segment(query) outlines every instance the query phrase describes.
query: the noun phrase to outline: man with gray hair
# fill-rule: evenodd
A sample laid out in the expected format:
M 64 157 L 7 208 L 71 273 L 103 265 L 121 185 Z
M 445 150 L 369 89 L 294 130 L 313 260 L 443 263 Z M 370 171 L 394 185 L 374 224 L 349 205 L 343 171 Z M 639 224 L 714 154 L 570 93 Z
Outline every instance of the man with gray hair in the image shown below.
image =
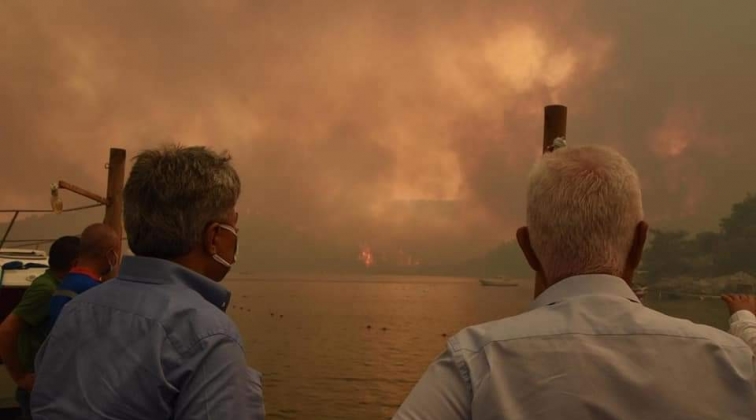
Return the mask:
M 202 147 L 176 147 L 144 151 L 137 156 L 124 190 L 124 222 L 130 248 L 135 257 L 124 257 L 118 277 L 78 296 L 67 304 L 36 360 L 37 376 L 31 400 L 33 418 L 41 420 L 71 419 L 264 419 L 260 374 L 247 367 L 241 337 L 235 325 L 225 313 L 231 294 L 219 284 L 236 260 L 238 215 L 235 209 L 240 193 L 240 180 L 227 155 L 220 155 Z
M 527 195 L 527 226 L 519 229 L 516 236 L 530 266 L 536 271 L 536 298 L 524 314 L 464 329 L 448 341 L 447 350 L 432 364 L 395 415 L 394 419 L 590 419 L 753 419 L 756 415 L 756 376 L 753 353 L 744 342 L 722 331 L 667 316 L 643 306 L 631 289 L 634 271 L 639 264 L 648 228 L 644 219 L 638 175 L 628 161 L 612 149 L 593 146 L 561 148 L 544 155 L 531 171 Z

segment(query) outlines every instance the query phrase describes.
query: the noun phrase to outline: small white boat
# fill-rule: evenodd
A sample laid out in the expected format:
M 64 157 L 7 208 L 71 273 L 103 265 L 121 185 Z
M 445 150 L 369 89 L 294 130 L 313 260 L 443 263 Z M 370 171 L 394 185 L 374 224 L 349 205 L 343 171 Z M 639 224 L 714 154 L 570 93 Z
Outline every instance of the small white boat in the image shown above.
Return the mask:
M 5 288 L 27 288 L 35 278 L 43 274 L 48 268 L 48 257 L 45 251 L 24 249 L 8 249 L 4 248 L 0 250 L 0 287 Z
M 483 286 L 489 286 L 510 287 L 515 287 L 519 285 L 516 281 L 508 279 L 502 276 L 492 278 L 483 278 L 479 280 L 480 284 Z

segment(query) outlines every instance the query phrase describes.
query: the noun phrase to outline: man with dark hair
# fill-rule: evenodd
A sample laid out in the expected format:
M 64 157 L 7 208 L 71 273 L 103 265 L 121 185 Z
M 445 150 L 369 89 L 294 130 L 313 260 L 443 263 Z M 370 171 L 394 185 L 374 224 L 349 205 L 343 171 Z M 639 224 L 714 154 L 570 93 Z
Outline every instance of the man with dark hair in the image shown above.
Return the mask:
M 114 229 L 102 223 L 98 223 L 88 226 L 81 235 L 81 243 L 77 263 L 63 279 L 51 299 L 49 324 L 52 329 L 63 308 L 69 301 L 100 283 L 104 277 L 109 275 L 115 271 L 119 258 L 118 251 L 120 239 Z
M 248 368 L 240 335 L 232 320 L 225 313 L 231 293 L 219 284 L 236 261 L 238 215 L 235 209 L 242 185 L 228 155 L 219 154 L 202 147 L 168 147 L 143 152 L 137 156 L 124 189 L 124 223 L 130 249 L 136 256 L 124 258 L 117 277 L 78 296 L 67 304 L 37 358 L 37 380 L 31 400 L 35 420 L 73 419 L 172 419 L 176 420 L 201 419 L 264 419 L 264 411 L 260 374 Z
M 69 271 L 74 263 L 79 250 L 80 240 L 73 236 L 64 236 L 53 242 L 49 252 L 49 269 L 33 281 L 12 313 L 7 316 L 0 325 L 0 355 L 10 375 L 18 386 L 16 396 L 24 418 L 30 418 L 29 394 L 35 382 L 34 367 L 34 359 L 47 334 L 50 300 L 60 281 Z

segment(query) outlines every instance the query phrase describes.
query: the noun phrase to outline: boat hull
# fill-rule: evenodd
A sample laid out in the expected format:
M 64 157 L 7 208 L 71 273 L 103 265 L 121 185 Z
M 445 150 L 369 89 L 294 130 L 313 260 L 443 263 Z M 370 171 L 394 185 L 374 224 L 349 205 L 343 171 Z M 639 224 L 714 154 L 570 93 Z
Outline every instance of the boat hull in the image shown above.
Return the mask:
M 35 279 L 46 271 L 47 267 L 38 267 L 14 269 L 2 269 L 3 265 L 10 262 L 19 263 L 25 266 L 29 264 L 48 265 L 48 258 L 45 252 L 40 251 L 17 249 L 0 249 L 0 322 L 8 316 L 21 300 L 24 293 Z M 8 374 L 4 366 L 0 366 L 0 418 L 10 417 L 13 408 L 18 407 L 15 398 L 15 383 Z
M 4 270 L 0 267 L 0 276 L 2 276 L 2 280 L 0 283 L 1 288 L 28 288 L 35 279 L 45 273 L 48 268 L 33 268 L 18 270 Z
M 48 256 L 43 251 L 18 249 L 0 249 L 0 322 L 13 310 L 20 300 L 25 290 L 30 286 L 34 279 L 45 273 L 48 263 Z

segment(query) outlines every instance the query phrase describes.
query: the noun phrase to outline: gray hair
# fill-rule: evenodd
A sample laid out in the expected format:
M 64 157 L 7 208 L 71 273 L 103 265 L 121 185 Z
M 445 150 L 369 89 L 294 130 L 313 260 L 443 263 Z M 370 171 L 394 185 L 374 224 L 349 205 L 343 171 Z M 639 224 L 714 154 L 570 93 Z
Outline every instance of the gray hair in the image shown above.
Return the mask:
M 176 145 L 142 152 L 136 157 L 124 190 L 124 223 L 129 245 L 134 255 L 167 259 L 174 259 L 188 254 L 193 248 L 201 243 L 204 230 L 211 223 L 225 220 L 236 205 L 241 189 L 240 177 L 230 163 L 231 157 L 226 153 L 218 154 L 204 147 L 184 147 Z
M 558 279 L 580 274 L 603 273 L 621 276 L 633 239 L 636 225 L 644 219 L 640 185 L 636 171 L 626 159 L 612 148 L 593 146 L 560 148 L 543 156 L 530 173 L 527 197 L 527 222 L 532 246 L 541 263 L 546 279 Z

